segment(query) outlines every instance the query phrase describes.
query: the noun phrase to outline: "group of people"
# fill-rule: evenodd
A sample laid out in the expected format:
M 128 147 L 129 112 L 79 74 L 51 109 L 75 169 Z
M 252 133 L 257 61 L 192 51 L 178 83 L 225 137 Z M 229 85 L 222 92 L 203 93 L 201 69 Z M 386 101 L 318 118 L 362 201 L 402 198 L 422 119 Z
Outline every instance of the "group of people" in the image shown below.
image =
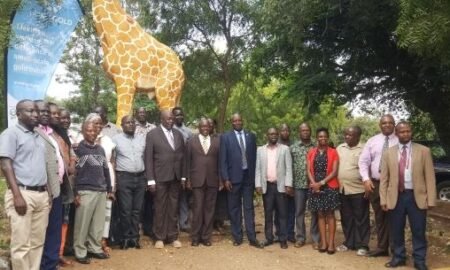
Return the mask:
M 198 120 L 198 133 L 194 133 L 183 124 L 184 115 L 180 107 L 160 113 L 160 125 L 156 126 L 147 122 L 145 108 L 139 108 L 134 116 L 123 116 L 120 129 L 107 120 L 107 108 L 100 106 L 85 118 L 79 135 L 69 131 L 71 113 L 55 104 L 42 101 L 21 100 L 16 107 L 18 123 L 4 131 L 0 137 L 0 164 L 8 184 L 5 207 L 11 223 L 11 260 L 13 269 L 53 269 L 73 263 L 62 256 L 65 249 L 72 249 L 77 262 L 87 264 L 93 259 L 107 259 L 109 255 L 108 239 L 118 239 L 121 249 L 140 248 L 140 229 L 154 240 L 154 247 L 159 249 L 168 244 L 180 249 L 179 231 L 189 231 L 192 246 L 211 246 L 213 227 L 229 217 L 234 246 L 241 246 L 244 238 L 243 223 L 249 245 L 260 249 L 278 242 L 283 250 L 288 248 L 288 241 L 298 248 L 305 245 L 307 239 L 305 219 L 307 209 L 311 214 L 310 237 L 314 249 L 331 255 L 338 251 L 356 250 L 356 254 L 362 256 L 393 256 L 384 266 L 390 268 L 406 265 L 404 230 L 407 215 L 412 230 L 414 267 L 420 270 L 427 269 L 425 261 L 427 245 L 425 233 L 427 209 L 435 205 L 436 191 L 433 164 L 429 148 L 411 142 L 412 134 L 411 125 L 403 120 L 396 125 L 392 115 L 382 115 L 380 122 L 381 133 L 369 139 L 365 145 L 360 140 L 362 129 L 355 125 L 344 130 L 345 142 L 335 148 L 330 145 L 328 128 L 317 128 L 314 141 L 308 123 L 298 125 L 298 139 L 291 143 L 289 126 L 271 127 L 266 132 L 267 144 L 257 147 L 255 134 L 245 129 L 241 115 L 236 113 L 231 116 L 231 130 L 222 134 L 215 134 L 213 120 L 205 117 Z M 257 240 L 255 228 L 254 191 L 263 196 L 265 241 Z M 369 251 L 370 227 L 369 204 L 374 210 L 377 235 L 377 249 Z M 340 210 L 344 241 L 340 246 L 335 246 L 336 210 Z M 111 235 L 111 223 L 119 226 L 119 235 Z

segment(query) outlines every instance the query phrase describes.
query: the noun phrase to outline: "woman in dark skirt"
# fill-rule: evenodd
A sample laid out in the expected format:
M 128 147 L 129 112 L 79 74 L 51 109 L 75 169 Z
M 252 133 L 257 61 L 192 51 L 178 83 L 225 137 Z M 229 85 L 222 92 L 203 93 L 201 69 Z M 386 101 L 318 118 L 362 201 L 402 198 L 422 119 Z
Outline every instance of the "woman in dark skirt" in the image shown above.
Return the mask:
M 339 208 L 340 201 L 339 198 L 339 183 L 337 178 L 338 162 L 339 162 L 336 150 L 328 146 L 329 140 L 329 133 L 327 128 L 319 128 L 316 132 L 317 146 L 309 151 L 307 155 L 307 171 L 310 184 L 310 194 L 308 202 L 309 211 L 318 213 L 318 219 L 321 242 L 319 252 L 326 252 L 331 255 L 335 253 L 335 243 L 334 243 L 336 228 L 336 220 L 334 215 L 334 211 Z M 327 223 L 328 225 L 328 240 L 327 237 Z

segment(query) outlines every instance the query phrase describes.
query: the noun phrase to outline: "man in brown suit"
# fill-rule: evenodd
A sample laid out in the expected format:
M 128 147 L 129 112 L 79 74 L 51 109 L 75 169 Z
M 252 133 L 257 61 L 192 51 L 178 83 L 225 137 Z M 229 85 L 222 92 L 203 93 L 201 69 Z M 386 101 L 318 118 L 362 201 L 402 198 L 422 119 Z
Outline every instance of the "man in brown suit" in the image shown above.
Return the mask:
M 414 265 L 415 269 L 422 270 L 428 269 L 425 262 L 427 248 L 426 235 L 426 214 L 427 210 L 436 205 L 436 194 L 435 177 L 432 159 L 430 149 L 424 146 L 411 142 L 412 134 L 411 127 L 408 122 L 403 121 L 398 123 L 395 129 L 396 134 L 399 140 L 399 144 L 390 148 L 383 154 L 380 181 L 380 205 L 384 211 L 388 211 L 391 227 L 391 232 L 393 240 L 393 255 L 391 260 L 384 265 L 388 268 L 393 268 L 406 265 L 406 255 L 404 233 L 404 229 L 407 215 L 410 224 L 412 235 Z
M 185 149 L 184 140 L 181 132 L 172 128 L 174 123 L 172 111 L 162 111 L 160 119 L 162 124 L 147 133 L 145 155 L 145 165 L 148 189 L 155 194 L 154 198 L 155 210 L 154 224 L 153 228 L 156 240 L 155 247 L 159 249 L 164 248 L 164 242 L 168 243 L 172 243 L 175 248 L 179 248 L 183 245 L 178 240 L 178 202 L 180 186 L 184 188 L 185 184 L 184 170 L 184 155 Z
M 187 153 L 186 157 L 187 169 L 187 188 L 192 189 L 193 201 L 193 214 L 191 235 L 192 241 L 191 246 L 198 246 L 200 242 L 206 246 L 211 246 L 210 240 L 213 228 L 213 222 L 216 198 L 219 187 L 219 178 L 218 163 L 220 143 L 218 136 L 209 136 L 210 125 L 207 119 L 201 119 L 199 123 L 199 134 L 190 139 L 187 143 Z

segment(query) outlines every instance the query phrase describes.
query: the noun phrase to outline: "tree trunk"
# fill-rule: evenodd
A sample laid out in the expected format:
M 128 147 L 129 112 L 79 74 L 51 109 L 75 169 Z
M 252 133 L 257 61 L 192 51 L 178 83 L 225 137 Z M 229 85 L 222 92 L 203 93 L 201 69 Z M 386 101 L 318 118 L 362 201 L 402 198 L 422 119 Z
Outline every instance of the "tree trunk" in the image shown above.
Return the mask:
M 224 88 L 225 86 L 223 97 L 220 104 L 219 109 L 218 125 L 217 130 L 218 133 L 223 133 L 224 131 L 224 126 L 226 119 L 226 115 L 227 107 L 232 88 L 230 80 L 230 74 L 229 76 L 228 66 L 224 65 L 223 68 L 223 76 Z

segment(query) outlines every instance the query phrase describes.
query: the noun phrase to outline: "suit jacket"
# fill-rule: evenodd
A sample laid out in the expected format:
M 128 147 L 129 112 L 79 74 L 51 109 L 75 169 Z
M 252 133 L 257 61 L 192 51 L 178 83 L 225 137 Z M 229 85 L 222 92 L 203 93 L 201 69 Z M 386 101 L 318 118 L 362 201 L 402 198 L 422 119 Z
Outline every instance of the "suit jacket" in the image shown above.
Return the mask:
M 234 184 L 241 183 L 243 180 L 244 171 L 242 169 L 242 158 L 240 146 L 235 134 L 234 129 L 221 135 L 220 146 L 220 171 L 222 180 L 228 180 Z M 252 182 L 255 176 L 256 154 L 256 136 L 252 133 L 244 130 L 246 149 L 248 174 Z
M 277 172 L 277 188 L 278 192 L 285 193 L 285 186 L 293 187 L 292 164 L 292 160 L 289 148 L 288 146 L 278 143 L 277 146 L 277 162 L 276 166 Z M 267 188 L 267 143 L 266 145 L 258 147 L 257 152 L 256 166 L 255 173 L 255 187 L 262 187 L 263 193 L 265 195 Z
M 172 133 L 174 138 L 175 150 L 171 147 L 160 125 L 147 133 L 146 139 L 145 158 L 145 164 L 146 176 L 148 180 L 154 180 L 157 182 L 166 182 L 174 180 L 180 180 L 185 177 L 184 157 L 185 147 L 183 136 L 178 130 L 172 128 Z
M 191 182 L 193 188 L 202 187 L 205 183 L 209 187 L 219 187 L 219 157 L 220 141 L 219 137 L 215 136 L 210 136 L 210 146 L 207 153 L 205 154 L 201 143 L 199 135 L 196 135 L 187 142 L 186 158 L 187 170 L 187 177 Z
M 56 149 L 52 142 L 48 136 L 42 129 L 37 127 L 35 130 L 44 140 L 45 142 L 46 151 L 45 155 L 46 161 L 47 185 L 50 196 L 54 199 L 60 196 L 60 182 L 58 172 L 58 160 L 56 154 Z
M 411 158 L 412 176 L 414 196 L 418 208 L 423 209 L 436 205 L 436 189 L 435 174 L 430 149 L 417 143 L 411 143 Z M 388 209 L 394 209 L 396 205 L 398 197 L 398 169 L 399 157 L 398 159 L 399 145 L 391 147 L 383 154 L 380 181 L 380 205 L 387 205 Z

